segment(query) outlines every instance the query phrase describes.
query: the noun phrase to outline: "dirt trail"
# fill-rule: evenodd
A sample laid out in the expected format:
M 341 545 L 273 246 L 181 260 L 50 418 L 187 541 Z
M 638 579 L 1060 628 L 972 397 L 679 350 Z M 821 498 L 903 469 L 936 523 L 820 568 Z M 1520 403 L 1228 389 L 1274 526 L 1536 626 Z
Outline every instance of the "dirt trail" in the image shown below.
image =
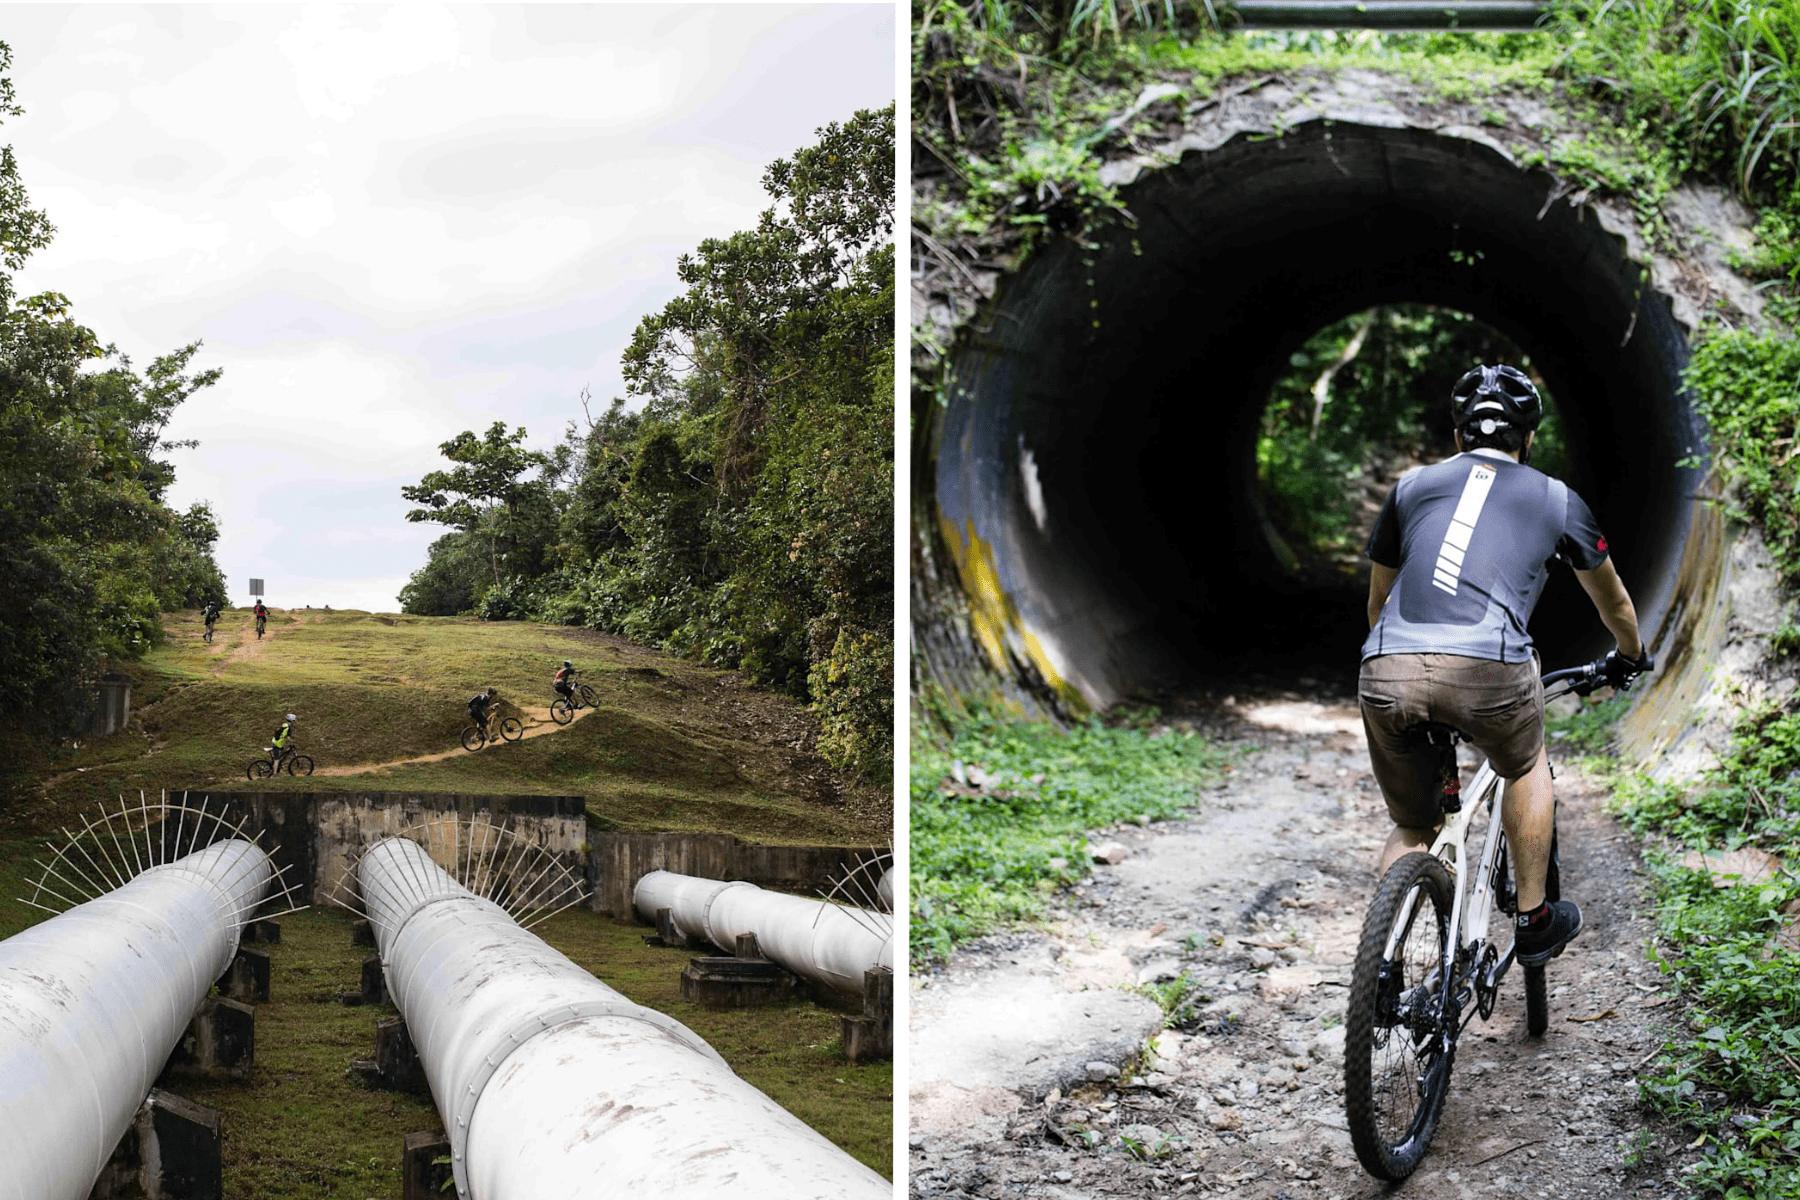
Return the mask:
M 291 626 L 285 626 L 270 622 L 266 624 L 263 638 L 255 637 L 254 620 L 252 616 L 248 621 L 230 630 L 230 640 L 221 645 L 219 638 L 223 624 L 216 628 L 214 642 L 205 644 L 212 663 L 212 670 L 215 677 L 223 674 L 228 664 L 260 656 L 270 642 Z M 270 614 L 282 613 L 292 618 L 294 626 L 307 624 L 324 616 L 323 612 L 277 610 L 271 609 Z
M 912 1196 L 1064 1198 L 1208 1194 L 1267 1200 L 1370 1200 L 1393 1193 L 1363 1173 L 1350 1147 L 1342 1106 L 1343 1020 L 1357 932 L 1374 889 L 1373 864 L 1387 823 L 1352 705 L 1285 697 L 1240 703 L 1218 718 L 1213 733 L 1259 749 L 1243 758 L 1192 819 L 1096 835 L 1126 844 L 1131 854 L 1062 898 L 1052 930 L 992 937 L 958 952 L 942 971 L 914 977 L 911 996 L 910 1184 Z M 1405 1189 L 1423 1198 L 1678 1196 L 1677 1164 L 1665 1159 L 1652 1177 L 1626 1164 L 1630 1141 L 1641 1127 L 1634 1073 L 1658 1045 L 1655 1023 L 1668 1012 L 1659 974 L 1644 958 L 1649 906 L 1633 842 L 1601 809 L 1598 789 L 1571 769 L 1558 768 L 1565 894 L 1582 904 L 1587 928 L 1549 970 L 1551 1029 L 1539 1040 L 1526 1036 L 1520 978 L 1509 974 L 1493 1018 L 1464 1031 L 1443 1121 L 1425 1161 Z M 1159 1034 L 1161 1011 L 1128 988 L 1185 974 L 1199 986 L 1192 1019 Z
M 440 761 L 470 752 L 459 745 L 452 749 L 437 753 L 380 763 L 325 767 L 317 768 L 312 774 L 320 776 L 352 776 L 405 765 Z M 549 708 L 518 707 L 516 711 L 526 720 L 522 739 L 540 737 L 568 727 L 556 724 L 551 717 Z M 596 709 L 585 706 L 574 714 L 571 724 L 584 718 Z M 493 751 L 511 743 L 491 742 L 481 752 Z

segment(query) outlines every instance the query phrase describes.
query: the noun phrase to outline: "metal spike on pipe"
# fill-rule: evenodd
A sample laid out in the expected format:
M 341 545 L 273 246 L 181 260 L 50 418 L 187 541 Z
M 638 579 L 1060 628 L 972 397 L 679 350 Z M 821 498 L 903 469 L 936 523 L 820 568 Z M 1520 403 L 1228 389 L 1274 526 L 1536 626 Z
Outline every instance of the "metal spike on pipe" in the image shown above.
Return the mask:
M 634 908 L 653 921 L 657 910 L 667 908 L 678 929 L 686 936 L 702 938 L 730 952 L 739 934 L 755 933 L 761 954 L 789 970 L 852 996 L 863 994 L 865 972 L 871 967 L 893 968 L 892 914 L 847 909 L 843 906 L 765 890 L 744 882 L 725 882 L 655 870 L 640 879 L 634 889 Z
M 134 877 L 0 943 L 0 1150 L 0 1196 L 12 1200 L 84 1200 L 210 988 L 229 966 L 244 924 L 277 877 L 264 850 L 242 837 L 219 841 L 159 866 L 148 843 L 139 850 L 135 836 L 116 844 L 121 860 L 134 862 Z
M 404 1016 L 452 1145 L 452 1167 L 459 1195 L 467 1200 L 582 1200 L 609 1195 L 714 1198 L 721 1194 L 775 1200 L 887 1200 L 893 1186 L 736 1076 L 708 1045 L 679 1022 L 631 1002 L 519 925 L 503 910 L 451 878 L 422 846 L 402 837 L 378 842 L 359 859 L 355 873 L 395 1004 Z

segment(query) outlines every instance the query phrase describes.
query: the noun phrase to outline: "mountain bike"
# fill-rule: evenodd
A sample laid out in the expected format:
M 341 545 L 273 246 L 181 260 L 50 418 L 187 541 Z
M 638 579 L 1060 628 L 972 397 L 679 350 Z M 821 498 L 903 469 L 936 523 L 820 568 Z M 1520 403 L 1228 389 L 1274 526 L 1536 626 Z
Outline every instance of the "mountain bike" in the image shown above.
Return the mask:
M 267 757 L 251 760 L 246 774 L 251 781 L 269 778 L 285 770 L 292 776 L 311 776 L 315 763 L 309 756 L 295 753 L 291 747 L 280 751 L 272 746 L 265 746 Z
M 255 634 L 260 641 L 264 635 L 266 623 L 266 616 L 257 616 L 255 623 Z
M 578 681 L 571 680 L 571 691 L 568 697 L 558 696 L 550 706 L 551 717 L 558 725 L 566 725 L 573 719 L 574 713 L 582 707 L 593 707 L 597 705 L 597 693 L 588 685 Z
M 1352 975 L 1345 1039 L 1345 1105 L 1353 1147 L 1364 1168 L 1375 1177 L 1396 1182 L 1410 1175 L 1424 1155 L 1442 1114 L 1459 1035 L 1475 1015 L 1486 1021 L 1494 1010 L 1501 982 L 1515 962 L 1516 947 L 1490 941 L 1489 924 L 1496 910 L 1516 918 L 1517 898 L 1502 822 L 1505 787 L 1489 762 L 1481 763 L 1468 789 L 1457 792 L 1455 745 L 1469 737 L 1448 725 L 1419 726 L 1422 734 L 1446 756 L 1443 826 L 1429 852 L 1416 851 L 1403 856 L 1388 869 L 1365 916 Z M 1606 683 L 1601 661 L 1544 674 L 1543 685 L 1566 684 L 1561 690 L 1545 693 L 1546 701 L 1571 693 L 1585 696 Z M 1548 1026 L 1545 964 L 1523 965 L 1528 1033 L 1538 1037 Z M 1544 894 L 1552 901 L 1560 898 L 1559 856 L 1554 826 Z M 1466 855 L 1476 814 L 1486 815 L 1485 839 L 1478 859 Z
M 461 739 L 465 749 L 471 752 L 479 751 L 490 740 L 516 741 L 523 736 L 523 725 L 517 718 L 506 717 L 498 721 L 496 729 L 493 721 L 480 723 L 467 728 L 463 731 Z
M 203 642 L 210 643 L 214 640 L 215 622 L 208 621 L 204 624 Z

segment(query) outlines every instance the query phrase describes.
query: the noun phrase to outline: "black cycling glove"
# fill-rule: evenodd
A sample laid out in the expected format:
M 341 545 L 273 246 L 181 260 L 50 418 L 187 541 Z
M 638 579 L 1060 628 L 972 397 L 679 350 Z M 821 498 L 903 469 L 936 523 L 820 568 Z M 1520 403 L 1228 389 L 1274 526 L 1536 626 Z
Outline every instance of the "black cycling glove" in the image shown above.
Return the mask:
M 1641 658 L 1635 660 L 1623 655 L 1616 647 L 1599 661 L 1599 673 L 1606 683 L 1617 690 L 1627 690 L 1639 675 L 1650 672 L 1654 667 L 1653 657 L 1646 647 Z

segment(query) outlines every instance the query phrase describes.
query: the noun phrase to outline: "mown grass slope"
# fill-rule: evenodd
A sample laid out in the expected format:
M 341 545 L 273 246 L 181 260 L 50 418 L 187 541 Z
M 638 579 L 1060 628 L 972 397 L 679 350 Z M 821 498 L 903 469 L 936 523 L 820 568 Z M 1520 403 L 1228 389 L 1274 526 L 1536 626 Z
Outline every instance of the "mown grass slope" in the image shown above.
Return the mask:
M 255 639 L 247 612 L 226 612 L 213 644 L 202 643 L 196 613 L 169 615 L 170 642 L 130 669 L 136 681 L 132 726 L 124 734 L 58 751 L 43 780 L 40 799 L 18 805 L 10 817 L 28 832 L 50 829 L 73 812 L 126 793 L 247 788 L 246 770 L 289 711 L 300 714 L 296 743 L 320 768 L 311 778 L 274 780 L 257 787 L 306 791 L 548 792 L 585 795 L 595 823 L 625 829 L 718 831 L 761 842 L 881 842 L 892 836 L 892 802 L 885 785 L 847 779 L 813 753 L 817 729 L 805 709 L 786 698 L 748 687 L 735 675 L 663 655 L 599 633 L 533 624 L 306 610 L 273 614 L 265 640 Z M 470 755 L 458 748 L 468 696 L 491 684 L 509 705 L 542 714 L 553 697 L 549 678 L 563 659 L 572 659 L 599 695 L 598 707 L 566 728 Z

